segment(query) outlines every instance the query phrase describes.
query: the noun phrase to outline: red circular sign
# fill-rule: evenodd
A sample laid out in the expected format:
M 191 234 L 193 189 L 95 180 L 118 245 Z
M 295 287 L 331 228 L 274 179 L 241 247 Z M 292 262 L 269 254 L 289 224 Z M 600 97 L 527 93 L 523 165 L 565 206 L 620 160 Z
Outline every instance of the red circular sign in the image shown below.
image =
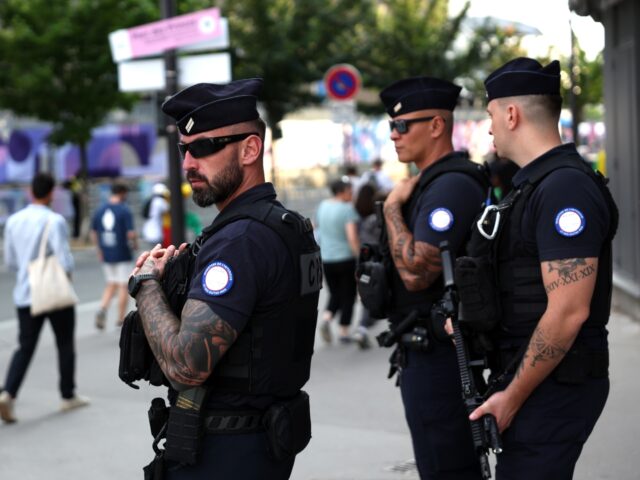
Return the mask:
M 361 82 L 359 71 L 351 65 L 347 64 L 339 64 L 332 67 L 326 72 L 324 80 L 328 96 L 335 100 L 348 100 L 354 97 L 358 92 L 360 88 Z

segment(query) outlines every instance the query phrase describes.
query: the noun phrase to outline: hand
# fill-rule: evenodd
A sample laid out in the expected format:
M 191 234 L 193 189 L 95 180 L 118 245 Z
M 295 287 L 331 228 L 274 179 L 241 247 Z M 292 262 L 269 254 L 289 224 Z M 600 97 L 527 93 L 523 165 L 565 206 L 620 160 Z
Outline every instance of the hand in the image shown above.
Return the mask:
M 445 331 L 450 337 L 454 345 L 456 344 L 454 336 L 454 332 L 451 317 L 448 317 L 445 321 L 444 325 L 444 329 Z
M 146 251 L 141 254 L 136 261 L 136 265 L 133 270 L 132 275 L 151 273 L 155 275 L 159 279 L 161 279 L 164 273 L 164 269 L 167 263 L 172 257 L 177 255 L 185 249 L 187 244 L 183 243 L 177 250 L 175 246 L 171 245 L 165 249 L 162 248 L 160 244 L 156 244 L 151 251 Z
M 392 203 L 398 203 L 402 204 L 406 203 L 414 189 L 420 178 L 420 175 L 417 175 L 409 179 L 405 179 L 396 184 L 387 197 L 385 202 Z
M 477 420 L 486 414 L 493 414 L 496 420 L 500 434 L 510 426 L 515 415 L 520 407 L 511 397 L 507 389 L 494 394 L 490 397 L 481 405 L 477 408 L 469 415 L 469 419 L 473 421 Z

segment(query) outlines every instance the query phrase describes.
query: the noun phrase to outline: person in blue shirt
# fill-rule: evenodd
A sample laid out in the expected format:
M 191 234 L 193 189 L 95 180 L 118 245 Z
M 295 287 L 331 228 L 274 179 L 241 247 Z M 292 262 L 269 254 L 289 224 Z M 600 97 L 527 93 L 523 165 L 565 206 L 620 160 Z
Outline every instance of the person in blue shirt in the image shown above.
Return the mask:
M 331 181 L 330 188 L 333 196 L 322 201 L 318 207 L 316 214 L 316 225 L 322 257 L 322 263 L 325 277 L 329 290 L 329 296 L 320 327 L 321 334 L 325 342 L 330 343 L 332 338 L 330 323 L 339 311 L 340 316 L 339 325 L 339 339 L 341 343 L 349 343 L 351 338 L 349 332 L 357 293 L 355 277 L 356 261 L 359 250 L 359 242 L 357 228 L 359 218 L 352 202 L 352 195 L 353 187 L 346 177 Z
M 98 259 L 102 262 L 106 285 L 102 295 L 100 308 L 96 314 L 95 324 L 98 329 L 103 330 L 105 326 L 108 309 L 113 297 L 117 295 L 118 299 L 118 309 L 117 326 L 121 325 L 125 315 L 128 303 L 127 281 L 133 266 L 133 252 L 137 247 L 137 236 L 134 226 L 133 215 L 126 203 L 128 188 L 124 183 L 115 182 L 111 187 L 111 194 L 107 203 L 98 208 L 93 216 L 91 226 L 91 237 L 97 248 Z
M 31 298 L 28 268 L 29 263 L 37 257 L 39 245 L 46 225 L 50 223 L 47 251 L 55 255 L 66 272 L 70 276 L 74 267 L 74 263 L 69 244 L 69 236 L 67 224 L 64 218 L 50 209 L 55 183 L 53 177 L 46 173 L 37 173 L 31 183 L 32 203 L 9 217 L 4 230 L 4 261 L 9 269 L 16 271 L 17 279 L 13 294 L 19 322 L 19 347 L 12 356 L 0 398 L 0 418 L 7 423 L 15 422 L 14 403 L 34 353 L 44 321 L 49 319 L 56 341 L 60 379 L 59 386 L 62 397 L 61 411 L 66 411 L 90 404 L 88 398 L 75 394 L 75 347 L 74 340 L 75 318 L 75 307 L 71 306 L 34 316 L 30 312 Z

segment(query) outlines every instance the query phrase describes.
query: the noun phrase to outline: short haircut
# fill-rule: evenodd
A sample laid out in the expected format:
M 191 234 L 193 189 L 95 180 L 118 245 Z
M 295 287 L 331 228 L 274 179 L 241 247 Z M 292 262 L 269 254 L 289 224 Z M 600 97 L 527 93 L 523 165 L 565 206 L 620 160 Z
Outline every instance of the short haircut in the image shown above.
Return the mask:
M 37 199 L 42 199 L 46 197 L 51 193 L 55 185 L 55 182 L 52 176 L 48 173 L 40 172 L 35 175 L 32 180 L 31 184 L 31 188 L 33 196 Z
M 351 188 L 351 183 L 340 178 L 340 179 L 333 180 L 330 184 L 330 189 L 332 193 L 334 196 L 339 194 L 343 192 L 349 188 Z
M 115 195 L 119 195 L 128 193 L 129 189 L 127 185 L 123 183 L 119 182 L 116 182 L 111 185 L 111 193 Z

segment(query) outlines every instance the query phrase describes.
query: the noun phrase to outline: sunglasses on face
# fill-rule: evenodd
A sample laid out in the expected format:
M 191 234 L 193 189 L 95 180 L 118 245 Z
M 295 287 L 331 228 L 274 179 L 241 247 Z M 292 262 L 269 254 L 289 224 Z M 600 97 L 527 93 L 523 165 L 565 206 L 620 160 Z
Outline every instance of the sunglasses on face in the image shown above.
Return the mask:
M 395 129 L 398 133 L 403 134 L 408 133 L 408 126 L 413 123 L 432 121 L 436 116 L 429 116 L 427 117 L 423 117 L 410 119 L 406 119 L 390 120 L 389 123 L 391 132 Z
M 193 158 L 202 158 L 218 152 L 225 148 L 226 145 L 238 142 L 247 138 L 252 135 L 258 135 L 257 131 L 238 134 L 216 137 L 201 138 L 189 143 L 178 143 L 178 148 L 182 159 L 184 159 L 188 151 Z

